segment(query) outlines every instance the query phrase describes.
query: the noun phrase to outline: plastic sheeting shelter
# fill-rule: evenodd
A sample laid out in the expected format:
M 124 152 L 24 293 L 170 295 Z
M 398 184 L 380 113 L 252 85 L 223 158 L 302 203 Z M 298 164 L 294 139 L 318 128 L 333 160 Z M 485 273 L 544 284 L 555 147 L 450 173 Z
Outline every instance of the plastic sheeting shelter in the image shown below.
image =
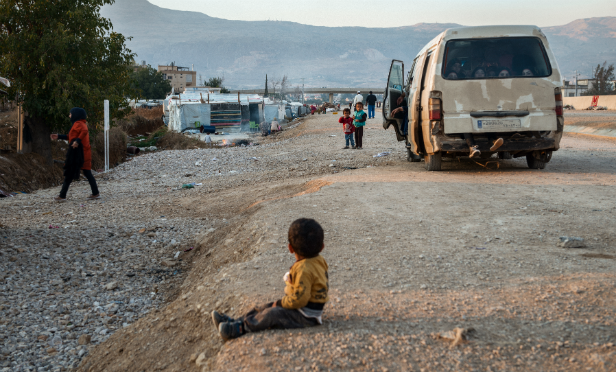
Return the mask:
M 202 125 L 207 126 L 213 125 L 211 122 L 211 107 L 209 104 L 193 103 L 192 104 L 174 105 L 169 105 L 169 123 L 168 125 L 169 129 L 178 132 L 182 132 L 187 129 L 193 129 L 201 127 Z
M 169 114 L 169 129 L 179 132 L 200 127 L 204 125 L 226 128 L 233 127 L 242 128 L 252 122 L 259 124 L 264 120 L 263 98 L 255 95 L 213 94 L 204 95 L 192 93 L 192 94 L 180 94 L 168 97 L 164 102 Z

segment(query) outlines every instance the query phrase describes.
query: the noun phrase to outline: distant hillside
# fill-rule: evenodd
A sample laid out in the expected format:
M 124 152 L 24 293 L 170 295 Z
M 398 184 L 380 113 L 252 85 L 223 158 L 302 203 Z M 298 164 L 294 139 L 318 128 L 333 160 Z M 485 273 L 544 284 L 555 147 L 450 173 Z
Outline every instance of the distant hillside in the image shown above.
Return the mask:
M 378 86 L 384 84 L 391 59 L 401 59 L 409 63 L 425 44 L 446 28 L 460 26 L 455 24 L 421 24 L 397 28 L 325 27 L 311 26 L 290 22 L 266 21 L 255 22 L 223 20 L 200 13 L 164 9 L 151 4 L 146 0 L 117 0 L 114 5 L 103 8 L 102 14 L 112 20 L 115 30 L 133 38 L 127 45 L 138 54 L 138 61 L 145 60 L 153 66 L 174 61 L 181 66 L 193 66 L 204 77 L 225 76 L 225 84 L 232 88 L 247 87 L 262 87 L 266 73 L 271 77 L 286 74 L 296 83 L 303 77 L 307 86 Z M 568 25 L 544 29 L 550 40 L 564 75 L 572 75 L 575 68 L 590 70 L 590 66 L 605 60 L 616 62 L 616 17 L 579 20 Z

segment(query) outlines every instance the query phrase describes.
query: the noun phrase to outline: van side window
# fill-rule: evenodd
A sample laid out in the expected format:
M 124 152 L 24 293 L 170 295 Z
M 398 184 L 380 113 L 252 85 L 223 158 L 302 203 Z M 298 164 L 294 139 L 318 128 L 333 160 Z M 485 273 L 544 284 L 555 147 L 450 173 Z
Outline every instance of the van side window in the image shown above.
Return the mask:
M 531 37 L 506 37 L 504 38 L 492 38 L 451 40 L 447 42 L 441 75 L 448 80 L 506 78 L 531 77 L 547 77 L 553 73 L 543 44 L 539 38 Z

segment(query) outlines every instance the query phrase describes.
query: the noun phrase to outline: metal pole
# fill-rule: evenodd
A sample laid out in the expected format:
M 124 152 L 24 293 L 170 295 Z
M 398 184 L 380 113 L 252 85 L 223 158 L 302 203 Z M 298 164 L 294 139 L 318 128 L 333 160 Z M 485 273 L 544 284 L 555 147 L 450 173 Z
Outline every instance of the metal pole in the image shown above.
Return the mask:
M 19 154 L 23 154 L 23 144 L 24 146 L 23 139 L 24 139 L 23 132 L 23 116 L 22 107 L 19 103 L 17 108 L 18 110 L 18 128 L 17 149 L 17 153 Z
M 302 78 L 302 104 L 304 104 L 304 95 L 305 97 L 304 88 L 304 84 L 305 86 L 304 81 L 306 79 Z
M 575 76 L 575 95 L 577 98 L 578 82 L 578 74 L 576 69 Z
M 105 172 L 109 172 L 109 102 L 108 100 L 104 100 L 104 130 L 105 152 Z

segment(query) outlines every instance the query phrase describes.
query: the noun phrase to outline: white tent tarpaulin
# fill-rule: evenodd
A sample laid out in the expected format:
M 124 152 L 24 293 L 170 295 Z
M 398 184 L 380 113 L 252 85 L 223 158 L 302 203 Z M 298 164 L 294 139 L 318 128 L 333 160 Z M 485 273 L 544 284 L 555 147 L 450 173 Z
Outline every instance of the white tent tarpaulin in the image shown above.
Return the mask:
M 211 120 L 211 108 L 210 104 L 192 103 L 188 103 L 180 105 L 169 105 L 169 129 L 180 133 L 186 129 L 194 129 L 203 125 L 206 126 L 210 126 Z

